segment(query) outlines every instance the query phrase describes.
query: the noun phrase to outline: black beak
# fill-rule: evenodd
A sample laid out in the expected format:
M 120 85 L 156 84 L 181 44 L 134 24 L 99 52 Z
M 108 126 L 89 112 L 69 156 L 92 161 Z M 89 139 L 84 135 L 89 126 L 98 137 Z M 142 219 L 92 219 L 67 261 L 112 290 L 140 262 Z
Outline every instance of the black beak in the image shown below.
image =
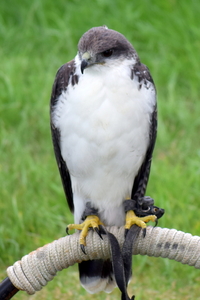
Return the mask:
M 84 69 L 87 68 L 88 64 L 88 61 L 84 59 L 83 59 L 81 63 L 81 73 L 83 74 L 84 73 Z

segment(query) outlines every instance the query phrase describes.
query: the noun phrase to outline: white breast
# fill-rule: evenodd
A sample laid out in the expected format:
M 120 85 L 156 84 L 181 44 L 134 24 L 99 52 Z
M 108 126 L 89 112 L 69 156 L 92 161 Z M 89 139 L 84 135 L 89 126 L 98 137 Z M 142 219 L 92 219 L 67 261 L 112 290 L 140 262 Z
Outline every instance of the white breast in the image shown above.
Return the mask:
M 91 201 L 94 206 L 98 208 L 102 221 L 107 225 L 113 225 L 120 226 L 124 223 L 123 200 L 130 195 L 134 180 L 143 161 L 149 141 L 149 136 L 150 116 L 153 110 L 155 103 L 155 93 L 154 89 L 138 88 L 138 83 L 136 79 L 131 80 L 130 75 L 131 70 L 130 61 L 126 60 L 119 65 L 115 65 L 108 67 L 101 65 L 88 68 L 80 78 L 78 84 L 74 86 L 69 85 L 59 98 L 53 116 L 53 122 L 58 129 L 59 127 L 61 134 L 61 153 L 66 163 L 71 176 L 72 186 L 74 196 L 75 214 L 75 221 L 79 222 L 87 201 Z

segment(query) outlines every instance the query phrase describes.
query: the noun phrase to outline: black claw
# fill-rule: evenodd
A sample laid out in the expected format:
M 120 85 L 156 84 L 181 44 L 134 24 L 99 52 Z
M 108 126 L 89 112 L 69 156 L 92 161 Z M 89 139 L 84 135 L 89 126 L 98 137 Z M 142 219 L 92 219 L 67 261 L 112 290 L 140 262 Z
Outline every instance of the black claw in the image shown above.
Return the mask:
M 142 232 L 143 230 L 143 238 L 145 238 L 146 234 L 146 228 L 143 228 Z
M 94 229 L 101 239 L 103 240 L 103 238 L 101 234 L 99 229 L 97 228 L 99 227 L 95 227 Z
M 85 246 L 82 244 L 80 244 L 81 249 L 84 254 L 87 255 L 86 251 L 85 250 Z
M 154 227 L 156 227 L 158 224 L 158 219 L 156 219 Z
M 66 232 L 68 236 L 69 235 L 69 231 L 67 226 L 66 228 Z
M 99 232 L 100 230 L 101 234 L 105 234 L 103 235 L 107 234 L 103 226 L 101 225 L 99 225 Z

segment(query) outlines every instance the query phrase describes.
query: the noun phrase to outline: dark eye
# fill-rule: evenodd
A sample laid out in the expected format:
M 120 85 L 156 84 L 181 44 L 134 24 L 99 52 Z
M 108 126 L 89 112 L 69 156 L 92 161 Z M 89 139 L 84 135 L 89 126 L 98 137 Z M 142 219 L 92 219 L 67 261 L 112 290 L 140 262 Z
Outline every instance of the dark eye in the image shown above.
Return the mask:
M 103 56 L 105 57 L 109 57 L 113 54 L 113 50 L 112 49 L 108 49 L 110 50 L 107 50 L 103 52 L 102 53 Z

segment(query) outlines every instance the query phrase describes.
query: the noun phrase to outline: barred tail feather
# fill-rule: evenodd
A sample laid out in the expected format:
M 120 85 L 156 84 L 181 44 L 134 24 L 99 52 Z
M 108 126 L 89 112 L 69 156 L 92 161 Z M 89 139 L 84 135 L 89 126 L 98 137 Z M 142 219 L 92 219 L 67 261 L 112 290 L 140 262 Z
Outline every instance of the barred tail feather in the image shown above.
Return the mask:
M 110 260 L 103 260 L 99 259 L 101 260 L 84 261 L 79 264 L 79 266 L 80 280 L 82 285 L 88 292 L 92 294 L 97 293 L 101 291 L 106 291 L 104 292 L 110 293 L 116 286 L 115 278 L 113 273 L 112 264 Z

